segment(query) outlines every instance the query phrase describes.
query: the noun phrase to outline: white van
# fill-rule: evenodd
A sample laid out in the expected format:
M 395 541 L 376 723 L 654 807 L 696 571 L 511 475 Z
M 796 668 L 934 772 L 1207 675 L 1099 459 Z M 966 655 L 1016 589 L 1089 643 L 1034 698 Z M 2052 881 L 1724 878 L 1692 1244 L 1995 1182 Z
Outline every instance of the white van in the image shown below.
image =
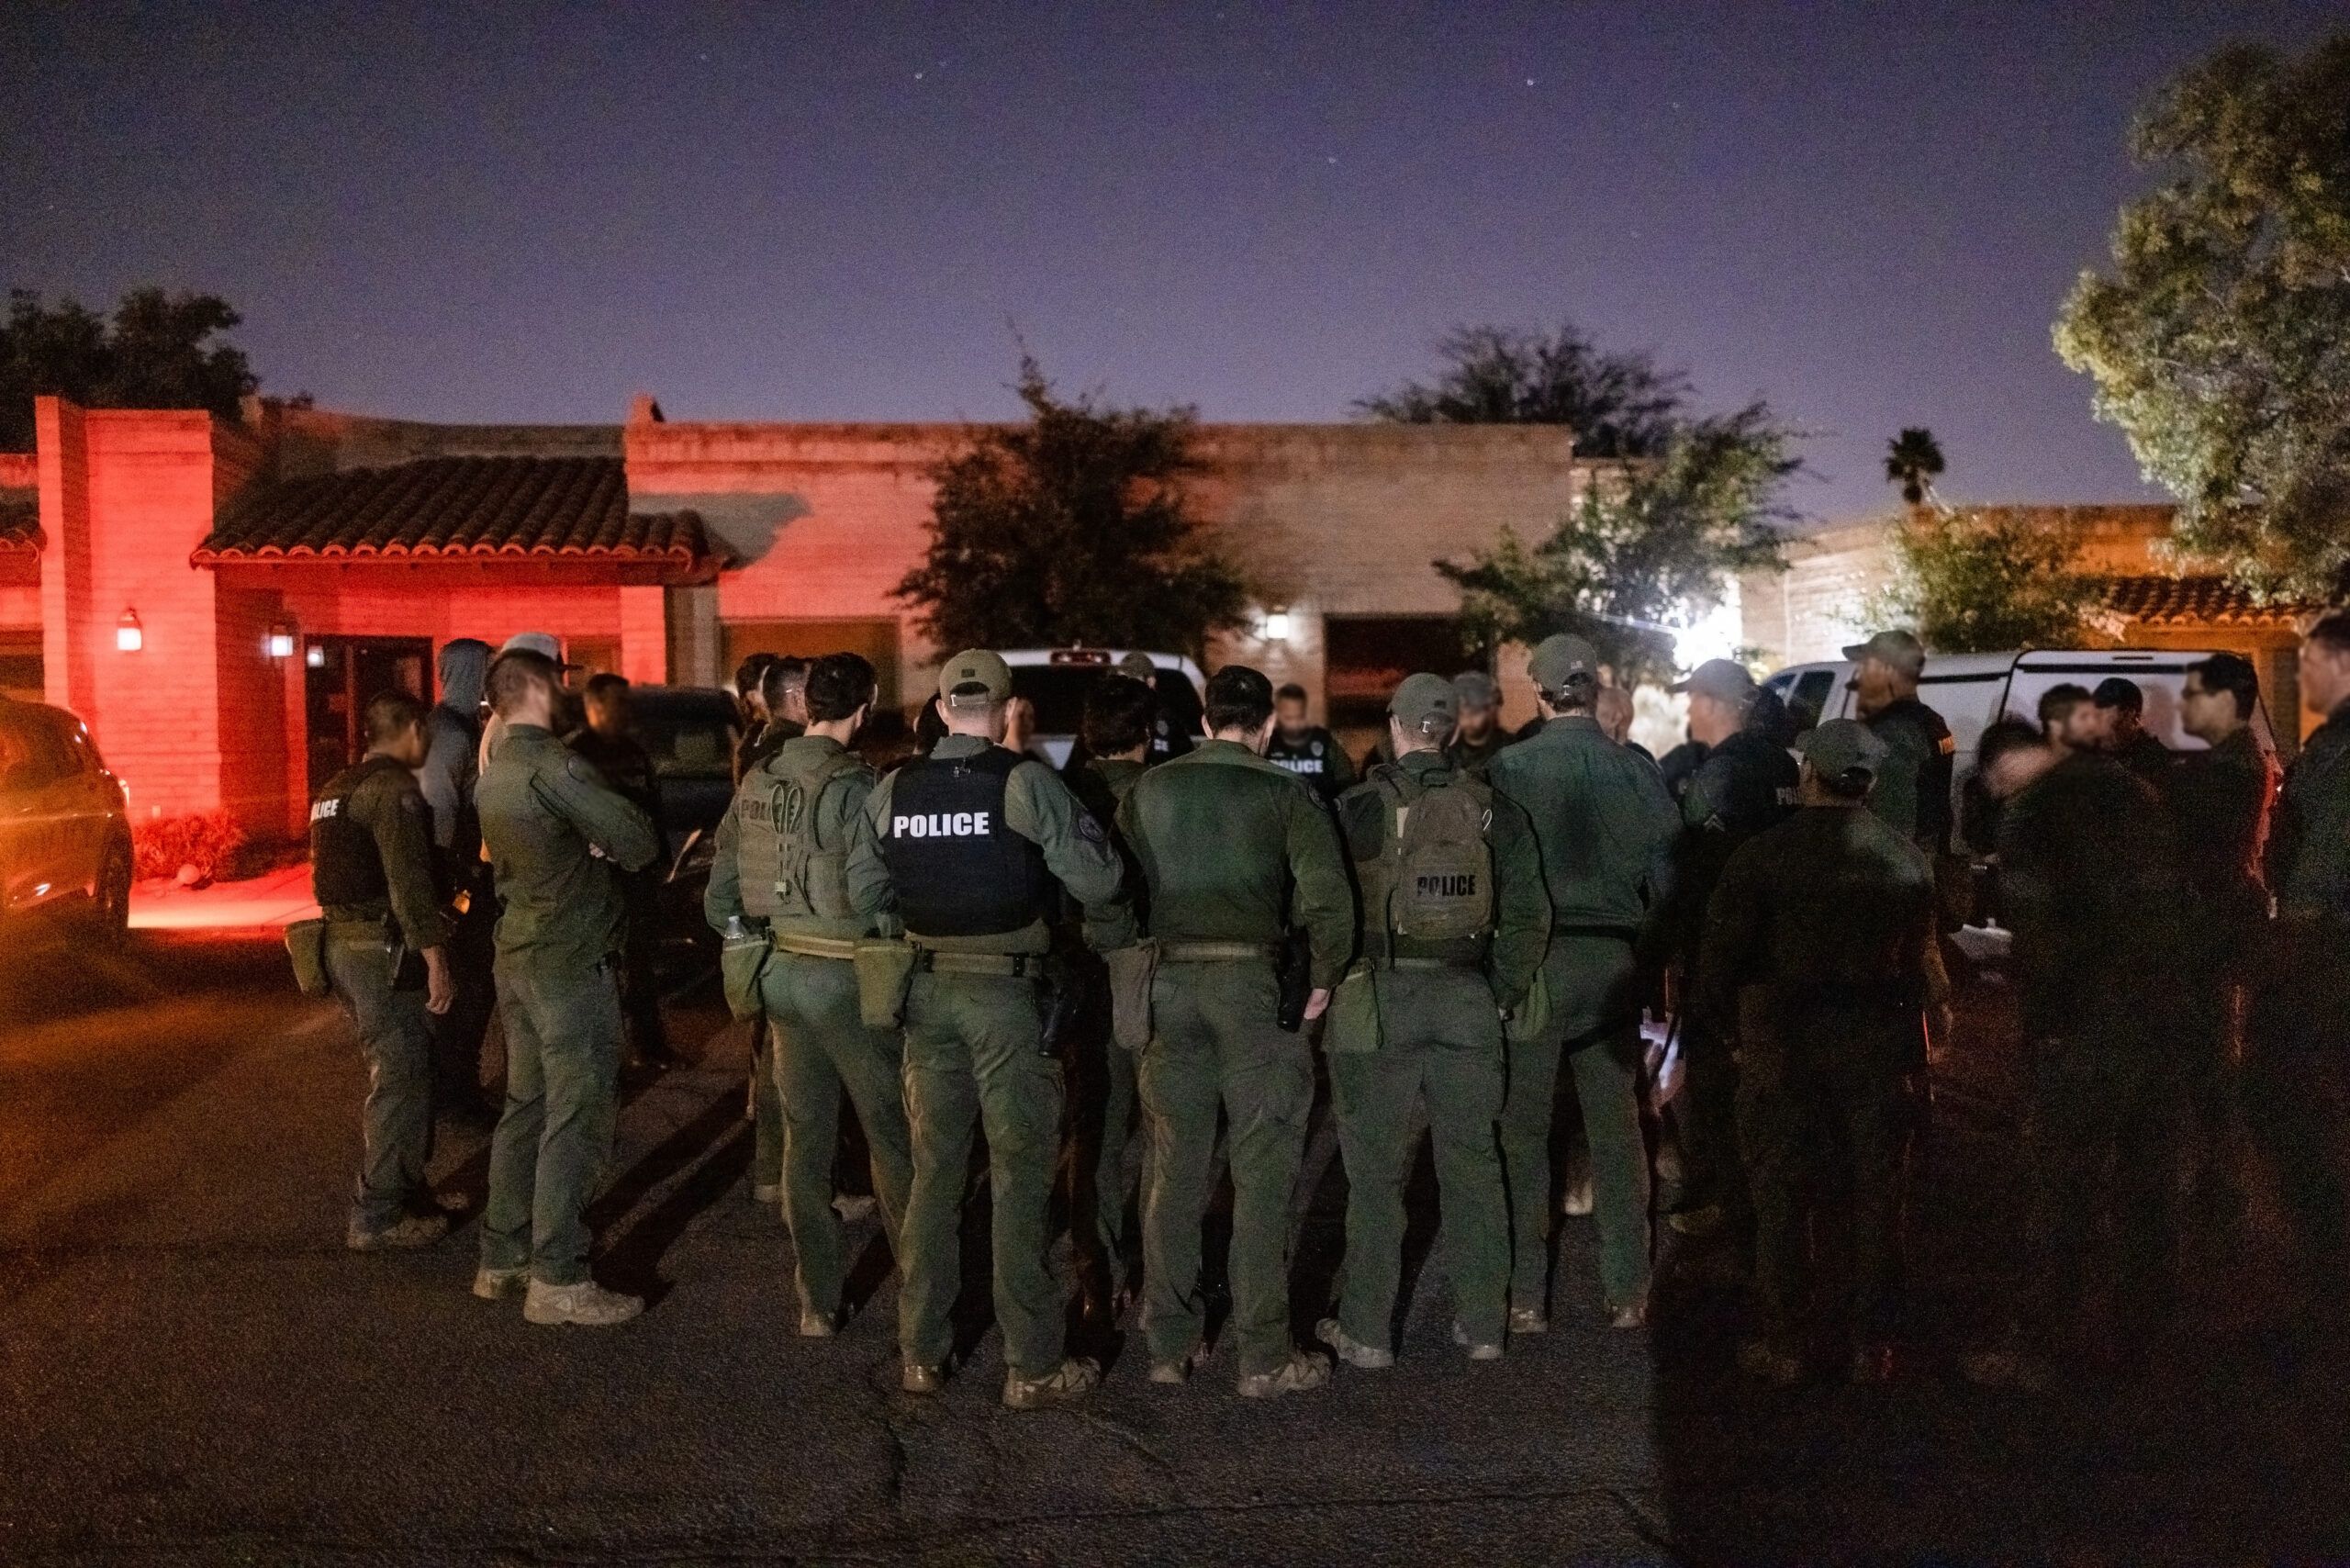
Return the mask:
M 2119 676 L 2134 682 L 2144 695 L 2143 727 L 2174 752 L 2204 750 L 2206 743 L 2184 733 L 2179 699 L 2188 669 L 2212 651 L 2106 650 L 2047 650 L 1985 655 L 1929 655 L 1919 684 L 1919 699 L 1940 714 L 1952 730 L 1956 748 L 1954 778 L 1962 781 L 1972 769 L 1979 738 L 1987 725 L 2005 715 L 2037 724 L 2038 702 L 2050 688 L 2069 682 L 2093 690 L 2102 679 Z M 1838 661 L 1795 665 L 1770 677 L 1762 685 L 1786 703 L 1799 733 L 1828 718 L 1853 717 L 1852 663 Z M 2264 700 L 2250 721 L 2260 746 L 2274 753 L 2275 740 Z
M 1001 655 L 1011 668 L 1014 695 L 1027 700 L 1035 711 L 1035 727 L 1028 750 L 1058 769 L 1065 766 L 1075 744 L 1081 719 L 1086 690 L 1102 674 L 1114 669 L 1130 650 L 1081 647 L 1078 648 L 1004 650 Z M 1194 661 L 1180 655 L 1144 651 L 1155 668 L 1153 685 L 1160 699 L 1162 728 L 1196 738 L 1202 722 L 1203 678 Z M 1163 754 L 1169 737 L 1164 734 L 1154 741 L 1154 751 Z

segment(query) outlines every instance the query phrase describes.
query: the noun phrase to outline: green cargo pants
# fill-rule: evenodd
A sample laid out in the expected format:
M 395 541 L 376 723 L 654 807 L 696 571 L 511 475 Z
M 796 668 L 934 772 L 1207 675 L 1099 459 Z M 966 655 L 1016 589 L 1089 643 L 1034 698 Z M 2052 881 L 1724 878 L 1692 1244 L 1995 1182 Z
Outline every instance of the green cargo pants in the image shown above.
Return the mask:
M 1491 987 L 1475 969 L 1392 971 L 1376 977 L 1382 1039 L 1375 1050 L 1362 1051 L 1333 1031 L 1326 1038 L 1335 1114 L 1348 1182 L 1345 1257 L 1337 1317 L 1349 1338 L 1381 1348 L 1391 1344 L 1405 1226 L 1404 1187 L 1416 1153 L 1412 1114 L 1416 1100 L 1425 1097 L 1438 1185 L 1442 1239 L 1457 1319 L 1472 1343 L 1499 1344 L 1505 1333 L 1510 1271 L 1510 1236 L 1496 1127 L 1504 1095 L 1503 1039 Z
M 425 991 L 394 990 L 393 960 L 382 924 L 340 924 L 330 927 L 324 958 L 335 993 L 352 1015 L 370 1074 L 363 1113 L 363 1162 L 353 1194 L 350 1224 L 359 1229 L 375 1233 L 397 1224 L 425 1186 L 425 1169 L 431 1131 L 431 1061 Z
M 492 1140 L 481 1249 L 482 1267 L 500 1271 L 529 1265 L 532 1278 L 554 1286 L 588 1281 L 590 1234 L 584 1217 L 610 1152 L 622 1028 L 613 959 L 589 967 L 534 964 L 499 958 L 495 974 L 508 1058 L 505 1104 Z
M 1305 1036 L 1278 1027 L 1276 979 L 1270 960 L 1162 963 L 1153 985 L 1154 1034 L 1138 1064 L 1138 1088 L 1148 1128 L 1149 1159 L 1143 1214 L 1147 1338 L 1154 1362 L 1180 1361 L 1199 1348 L 1203 1331 L 1204 1303 L 1201 1282 L 1202 1228 L 1210 1194 L 1219 1107 L 1225 1116 L 1235 1204 L 1229 1267 L 1241 1376 L 1278 1371 L 1292 1354 L 1288 1299 L 1291 1204 L 1302 1160 L 1313 1089 L 1311 1048 Z
M 784 1118 L 774 1060 L 773 1025 L 764 1014 L 750 1021 L 750 1049 L 751 1053 L 750 1094 L 754 1137 L 751 1180 L 755 1187 L 772 1187 L 780 1183 L 783 1155 Z
M 1126 1178 L 1126 1156 L 1136 1111 L 1136 1066 L 1135 1055 L 1111 1038 L 1112 1014 L 1106 975 L 1096 959 L 1078 966 L 1075 982 L 1086 987 L 1080 1025 L 1070 1034 L 1066 1060 L 1070 1104 L 1069 1193 L 1072 1237 L 1089 1277 L 1087 1286 L 1105 1303 L 1115 1299 L 1126 1287 L 1127 1208 L 1131 1195 Z
M 1823 1193 L 1841 1193 L 1849 1204 L 1848 1277 L 1841 1282 L 1844 1327 L 1857 1343 L 1883 1343 L 1896 1333 L 1902 1259 L 1902 1157 L 1910 1114 L 1901 1080 L 1920 1024 L 1915 1011 L 1858 1010 L 1812 1011 L 1777 1025 L 1772 1037 L 1742 1041 L 1738 1091 L 1739 1138 L 1746 1161 L 1755 1218 L 1754 1283 L 1762 1333 L 1780 1347 L 1798 1350 L 1805 1341 L 1813 1276 L 1810 1224 Z
M 773 1086 L 780 1101 L 782 1209 L 793 1239 L 796 1284 L 802 1308 L 827 1316 L 839 1309 L 845 1276 L 840 1222 L 832 1205 L 841 1096 L 845 1090 L 855 1107 L 869 1148 L 874 1189 L 885 1232 L 894 1253 L 899 1248 L 912 1166 L 902 1079 L 903 1047 L 896 1030 L 867 1028 L 860 1020 L 856 974 L 846 960 L 778 952 L 763 970 L 760 991 L 770 1026 Z
M 2087 1038 L 2037 1042 L 2031 1071 L 2025 1133 L 2031 1178 L 2027 1234 L 2033 1265 L 2020 1305 L 2024 1342 L 2043 1356 L 2060 1357 L 2076 1346 L 2100 1224 L 2109 1218 L 2114 1249 L 2112 1294 L 2125 1338 L 2161 1327 L 2172 1305 L 2172 1145 L 2175 1135 L 2173 1056 L 2153 1048 L 2142 1022 Z
M 1639 1032 L 1632 943 L 1627 938 L 1561 931 L 1555 933 L 1543 969 L 1551 1007 L 1550 1025 L 1537 1040 L 1511 1042 L 1501 1137 L 1513 1231 L 1512 1305 L 1548 1312 L 1550 1219 L 1556 1206 L 1550 1156 L 1553 1107 L 1561 1058 L 1570 1069 L 1591 1154 L 1604 1295 L 1610 1308 L 1644 1303 L 1650 1276 L 1650 1172 L 1638 1097 L 1643 1054 Z
M 1051 1373 L 1063 1361 L 1066 1293 L 1050 1268 L 1049 1204 L 1061 1126 L 1063 1091 L 1060 1065 L 1043 1052 L 1036 981 L 1021 978 L 919 971 L 912 977 L 905 1014 L 904 1100 L 912 1145 L 912 1174 L 899 1253 L 901 1350 L 908 1364 L 942 1365 L 952 1349 L 951 1309 L 960 1289 L 960 1215 L 975 1126 L 984 1130 L 989 1148 L 994 1305 L 1011 1372 L 1031 1380 Z

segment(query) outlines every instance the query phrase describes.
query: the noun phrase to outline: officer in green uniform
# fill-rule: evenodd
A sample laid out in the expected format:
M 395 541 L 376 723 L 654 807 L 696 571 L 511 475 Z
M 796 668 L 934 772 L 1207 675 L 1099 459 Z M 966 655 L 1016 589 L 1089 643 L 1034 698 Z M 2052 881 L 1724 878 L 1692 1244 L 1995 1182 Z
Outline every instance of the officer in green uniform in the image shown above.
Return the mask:
M 1522 1005 L 1549 941 L 1550 910 L 1532 829 L 1521 811 L 1451 764 L 1444 749 L 1458 715 L 1456 686 L 1433 674 L 1411 675 L 1391 699 L 1389 737 L 1399 759 L 1340 799 L 1337 814 L 1362 894 L 1362 954 L 1326 1028 L 1334 1108 L 1348 1175 L 1346 1260 L 1338 1311 L 1317 1330 L 1348 1364 L 1371 1370 L 1393 1364 L 1390 1336 L 1405 1229 L 1404 1187 L 1416 1153 L 1415 1103 L 1425 1098 L 1437 1171 L 1447 1261 L 1456 1311 L 1455 1338 L 1475 1361 L 1501 1356 L 1508 1307 L 1511 1234 L 1496 1131 L 1505 1090 L 1502 1015 Z
M 2303 704 L 2323 719 L 2285 773 L 2267 850 L 2268 882 L 2277 899 L 2276 982 L 2259 1007 L 2260 1023 L 2248 1088 L 2256 1133 L 2270 1146 L 2282 1196 L 2307 1257 L 2312 1301 L 2338 1304 L 2350 1261 L 2350 1183 L 2341 1164 L 2341 1119 L 2350 1100 L 2350 613 L 2335 610 L 2307 630 L 2298 658 Z
M 913 1173 L 900 1248 L 901 1386 L 911 1394 L 936 1393 L 953 1341 L 949 1312 L 960 1288 L 959 1211 L 975 1123 L 984 1130 L 989 1148 L 995 1308 L 1005 1337 L 1004 1405 L 1024 1409 L 1080 1397 L 1100 1380 L 1092 1361 L 1064 1358 L 1063 1297 L 1049 1263 L 1049 1202 L 1062 1127 L 1063 1072 L 1044 1033 L 1040 982 L 1046 970 L 1058 882 L 1084 907 L 1089 943 L 1100 951 L 1134 940 L 1119 861 L 1105 834 L 1048 767 L 1000 745 L 1013 690 L 1009 666 L 994 653 L 977 649 L 949 658 L 941 671 L 939 709 L 949 732 L 927 756 L 910 760 L 873 790 L 845 868 L 850 906 L 866 918 L 895 913 L 916 951 L 904 1006 L 905 1098 L 913 1147 Z
M 502 653 L 488 674 L 489 697 L 504 732 L 476 787 L 476 809 L 503 910 L 497 927 L 496 979 L 507 1054 L 507 1097 L 491 1147 L 488 1195 L 475 1294 L 490 1300 L 525 1292 L 524 1316 L 532 1323 L 599 1326 L 626 1321 L 643 1310 L 642 1299 L 604 1290 L 590 1279 L 585 1212 L 610 1152 L 622 1031 L 617 980 L 625 911 L 618 875 L 643 868 L 659 851 L 655 825 L 554 734 L 560 675 L 554 661 L 527 649 Z
M 901 1087 L 902 1047 L 896 1030 L 864 1025 L 853 963 L 856 941 L 875 934 L 874 921 L 853 911 L 846 891 L 845 860 L 878 776 L 847 747 L 866 720 L 876 688 L 875 671 L 861 655 L 841 652 L 813 661 L 804 685 L 806 727 L 752 768 L 719 827 L 703 913 L 722 934 L 738 918 L 760 922 L 775 949 L 758 980 L 764 1013 L 770 1024 L 773 1077 L 783 1122 L 779 1164 L 782 1211 L 792 1235 L 801 1335 L 831 1337 L 840 1321 L 845 1269 L 839 1219 L 833 1207 L 834 1163 L 844 1090 L 865 1132 L 883 1229 L 895 1250 L 912 1178 L 912 1155 Z
M 2182 958 L 2184 915 L 2172 825 L 2153 790 L 2101 751 L 2056 756 L 2033 725 L 2006 720 L 1987 727 L 1978 745 L 1981 769 L 1993 793 L 2004 801 L 1998 838 L 2004 922 L 2013 933 L 2010 963 L 2025 1043 L 2029 1266 L 2007 1345 L 1963 1357 L 1961 1369 L 1974 1381 L 2042 1386 L 2083 1349 L 2089 1263 L 2109 1221 L 2114 1243 L 2117 1347 L 2160 1331 L 2172 1301 L 2169 1229 L 2179 1067 L 2194 1051 Z
M 1591 1151 L 1603 1290 L 1614 1327 L 1635 1329 L 1646 1322 L 1649 1273 L 1649 1170 L 1638 1097 L 1643 1054 L 1638 1025 L 1673 883 L 1673 852 L 1681 822 L 1655 767 L 1607 738 L 1595 721 L 1598 655 L 1582 637 L 1559 633 L 1539 644 L 1528 665 L 1546 723 L 1535 736 L 1508 747 L 1487 767 L 1494 791 L 1522 809 L 1533 823 L 1551 906 L 1552 935 L 1541 972 L 1549 1016 L 1539 1034 L 1512 1042 L 1501 1141 L 1511 1198 L 1514 1249 L 1510 1327 L 1520 1334 L 1548 1327 L 1552 1111 L 1561 1058 L 1571 1069 Z
M 1334 801 L 1356 782 L 1352 764 L 1329 729 L 1310 723 L 1308 717 L 1308 695 L 1304 686 L 1288 682 L 1275 692 L 1276 728 L 1265 750 L 1265 758 L 1304 778 L 1325 801 Z
M 764 1205 L 779 1202 L 783 1190 L 784 1109 L 777 1089 L 778 1081 L 773 1051 L 771 1021 L 764 1014 L 753 1020 L 749 1034 L 751 1070 L 749 1098 L 754 1134 L 750 1175 L 754 1201 Z M 796 656 L 769 657 L 759 674 L 758 708 L 765 716 L 755 735 L 747 735 L 737 760 L 738 782 L 777 754 L 784 745 L 805 733 L 806 710 L 804 694 L 810 662 Z
M 1926 660 L 1924 648 L 1913 633 L 1900 629 L 1877 633 L 1865 643 L 1844 647 L 1844 657 L 1856 665 L 1852 678 L 1858 716 L 1888 748 L 1870 800 L 1870 809 L 1927 855 L 1940 876 L 1950 855 L 1955 740 L 1942 716 L 1919 700 L 1918 692 Z
M 1900 1163 L 1904 1110 L 1901 1081 L 1928 1008 L 1947 1008 L 1948 986 L 1940 957 L 1931 867 L 1921 853 L 1863 806 L 1887 748 L 1866 727 L 1849 720 L 1830 720 L 1807 734 L 1795 816 L 1745 841 L 1718 875 L 1705 917 L 1697 1009 L 1718 1039 L 1737 1044 L 1739 1126 L 1756 1218 L 1755 1277 L 1760 1331 L 1740 1350 L 1751 1373 L 1784 1387 L 1803 1376 L 1811 1291 L 1807 1231 L 1816 1195 L 1840 1192 L 1851 1208 L 1846 1322 L 1852 1379 L 1881 1382 L 1892 1373 L 1901 1250 Z
M 430 1205 L 424 1173 L 432 1118 L 430 1018 L 446 1012 L 454 993 L 446 955 L 449 928 L 434 892 L 431 812 L 414 774 L 426 756 L 425 708 L 407 692 L 390 691 L 372 699 L 364 714 L 370 747 L 361 762 L 330 778 L 310 807 L 309 823 L 314 893 L 327 923 L 325 961 L 333 987 L 354 1020 L 371 1075 L 363 1117 L 364 1156 L 344 1239 L 353 1250 L 418 1247 L 435 1241 L 448 1229 L 447 1215 Z M 415 955 L 417 974 L 407 973 L 406 955 Z
M 1113 1015 L 1107 976 L 1098 957 L 1071 955 L 1071 970 L 1086 993 L 1079 1027 L 1072 1031 L 1071 1222 L 1085 1281 L 1089 1314 L 1104 1326 L 1121 1317 L 1128 1298 L 1126 1213 L 1131 1194 L 1125 1171 L 1136 1112 L 1136 1066 L 1133 1055 L 1112 1038 Z M 1141 889 L 1140 870 L 1115 823 L 1117 810 L 1146 769 L 1158 702 L 1151 688 L 1125 675 L 1109 675 L 1088 689 L 1080 734 L 1087 756 L 1068 780 L 1094 822 L 1109 826 L 1131 896 Z
M 1210 679 L 1204 706 L 1210 738 L 1189 755 L 1155 767 L 1132 788 L 1118 822 L 1144 872 L 1148 925 L 1159 964 L 1150 990 L 1152 1025 L 1138 1073 L 1151 1149 L 1144 1209 L 1146 1326 L 1154 1382 L 1181 1383 L 1202 1355 L 1201 1249 L 1220 1109 L 1227 1119 L 1230 1170 L 1235 1193 L 1229 1271 L 1241 1395 L 1265 1397 L 1326 1384 L 1330 1363 L 1292 1346 L 1288 1315 L 1289 1224 L 1315 1084 L 1308 1038 L 1281 1027 L 1276 958 L 1292 919 L 1307 932 L 1311 988 L 1303 1016 L 1318 1018 L 1353 949 L 1354 902 L 1329 812 L 1303 779 L 1262 757 L 1275 722 L 1272 685 L 1258 670 L 1228 665 Z

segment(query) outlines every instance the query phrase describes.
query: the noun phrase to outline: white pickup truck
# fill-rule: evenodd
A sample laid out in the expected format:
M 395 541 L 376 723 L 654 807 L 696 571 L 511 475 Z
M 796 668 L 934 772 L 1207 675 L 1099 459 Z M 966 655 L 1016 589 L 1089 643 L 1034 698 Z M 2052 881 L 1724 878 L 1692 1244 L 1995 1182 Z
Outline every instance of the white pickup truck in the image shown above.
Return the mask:
M 1027 700 L 1035 709 L 1035 723 L 1028 749 L 1057 769 L 1065 766 L 1076 742 L 1087 688 L 1129 655 L 1129 649 L 1075 648 L 1004 650 L 1002 655 L 1012 672 L 1014 695 Z M 1155 668 L 1153 684 L 1160 699 L 1162 734 L 1154 739 L 1154 752 L 1163 756 L 1172 741 L 1174 749 L 1188 749 L 1181 741 L 1198 736 L 1202 717 L 1203 679 L 1196 663 L 1181 655 L 1144 651 Z

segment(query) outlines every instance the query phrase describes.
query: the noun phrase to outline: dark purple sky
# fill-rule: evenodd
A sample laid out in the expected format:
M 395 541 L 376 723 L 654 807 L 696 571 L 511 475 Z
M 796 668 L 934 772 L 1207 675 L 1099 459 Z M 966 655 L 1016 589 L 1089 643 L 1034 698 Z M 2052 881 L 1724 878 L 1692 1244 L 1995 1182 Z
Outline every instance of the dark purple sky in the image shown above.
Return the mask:
M 2076 269 L 2100 259 L 2116 207 L 2137 184 L 2121 145 L 2132 107 L 2159 78 L 2231 37 L 2302 46 L 2344 16 L 2339 4 L 1590 5 L 1382 6 L 698 6 L 10 5 L 0 17 L 1 282 L 102 302 L 142 281 L 218 291 L 244 312 L 240 336 L 270 388 L 360 410 L 450 420 L 618 420 L 632 390 L 654 390 L 673 418 L 925 420 L 1005 415 L 1015 325 L 1058 379 L 1129 402 L 1194 402 L 1209 420 L 1336 420 L 1353 398 L 1428 367 L 1432 342 L 1453 322 L 1583 323 L 1606 345 L 1652 349 L 1722 405 L 1762 393 L 1814 432 L 1799 507 L 1835 519 L 1883 505 L 1882 444 L 1903 423 L 1933 427 L 1949 454 L 1953 498 L 2076 500 L 2143 495 L 2121 436 L 2090 420 L 2087 386 L 2053 357 L 2048 325 Z

